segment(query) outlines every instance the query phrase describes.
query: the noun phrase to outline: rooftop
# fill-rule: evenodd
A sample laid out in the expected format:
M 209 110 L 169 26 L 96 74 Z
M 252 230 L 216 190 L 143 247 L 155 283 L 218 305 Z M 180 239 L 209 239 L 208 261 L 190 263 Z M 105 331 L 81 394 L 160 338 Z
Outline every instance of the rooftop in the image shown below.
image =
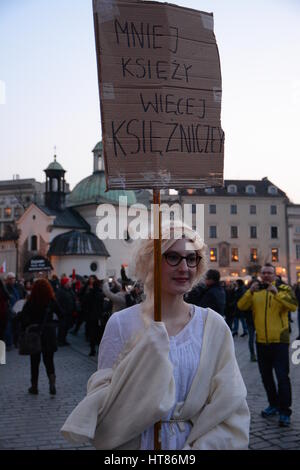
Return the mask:
M 53 222 L 54 227 L 69 228 L 79 229 L 90 230 L 90 226 L 80 214 L 75 210 L 71 208 L 67 208 L 63 210 L 59 211 L 60 210 L 54 210 L 42 205 L 36 204 L 37 207 L 41 210 L 47 215 L 51 216 L 55 216 L 54 224 Z
M 72 230 L 68 232 L 58 235 L 54 238 L 50 244 L 48 255 L 62 256 L 75 255 L 94 255 L 108 257 L 110 256 L 103 242 L 95 235 L 91 233 Z

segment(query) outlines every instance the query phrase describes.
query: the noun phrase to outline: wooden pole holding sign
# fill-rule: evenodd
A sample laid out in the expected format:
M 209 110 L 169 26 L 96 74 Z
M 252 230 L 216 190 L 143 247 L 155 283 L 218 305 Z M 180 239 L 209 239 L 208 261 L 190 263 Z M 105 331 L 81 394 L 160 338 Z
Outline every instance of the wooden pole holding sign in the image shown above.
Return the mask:
M 153 189 L 154 218 L 153 237 L 154 235 L 154 321 L 161 321 L 162 317 L 161 316 L 161 222 L 160 199 L 160 189 Z M 154 424 L 154 450 L 161 450 L 161 421 Z

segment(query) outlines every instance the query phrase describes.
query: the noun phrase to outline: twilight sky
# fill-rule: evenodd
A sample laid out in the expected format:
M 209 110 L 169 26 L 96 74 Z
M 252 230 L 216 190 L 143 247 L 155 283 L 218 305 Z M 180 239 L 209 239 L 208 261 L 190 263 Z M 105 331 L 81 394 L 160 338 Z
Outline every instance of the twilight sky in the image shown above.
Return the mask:
M 15 173 L 22 178 L 34 177 L 39 181 L 44 181 L 43 169 L 52 161 L 55 145 L 58 160 L 67 171 L 66 178 L 72 188 L 80 180 L 91 173 L 93 164 L 91 151 L 101 136 L 98 88 L 92 10 L 92 0 L 0 0 L 0 179 L 11 179 Z M 176 4 L 214 13 L 215 31 L 220 54 L 223 85 L 222 112 L 222 126 L 226 134 L 224 179 L 260 179 L 265 176 L 287 193 L 292 201 L 300 204 L 299 140 L 300 80 L 300 0 L 173 0 Z

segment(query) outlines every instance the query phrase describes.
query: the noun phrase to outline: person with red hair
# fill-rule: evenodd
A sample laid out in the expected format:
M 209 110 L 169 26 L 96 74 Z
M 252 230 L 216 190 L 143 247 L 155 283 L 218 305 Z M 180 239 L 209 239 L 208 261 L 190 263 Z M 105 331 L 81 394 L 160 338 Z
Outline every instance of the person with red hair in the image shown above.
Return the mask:
M 43 360 L 49 380 L 49 391 L 52 396 L 56 394 L 55 382 L 56 380 L 54 362 L 54 352 L 57 351 L 56 330 L 56 324 L 53 319 L 54 312 L 60 319 L 62 315 L 60 307 L 55 299 L 55 295 L 52 287 L 48 280 L 44 279 L 39 279 L 34 282 L 30 296 L 23 309 L 20 315 L 20 325 L 23 330 L 28 326 L 32 324 L 39 324 L 41 328 L 41 337 L 42 349 L 41 353 L 34 354 L 30 355 L 31 369 L 31 387 L 27 390 L 31 394 L 38 395 L 38 380 L 40 359 L 42 354 Z

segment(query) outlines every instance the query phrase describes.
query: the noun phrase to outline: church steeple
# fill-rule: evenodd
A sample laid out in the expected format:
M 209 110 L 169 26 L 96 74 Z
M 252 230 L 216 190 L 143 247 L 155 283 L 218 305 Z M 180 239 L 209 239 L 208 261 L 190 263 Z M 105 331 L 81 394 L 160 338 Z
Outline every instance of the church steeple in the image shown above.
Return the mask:
M 61 210 L 65 208 L 65 199 L 66 185 L 64 175 L 66 171 L 63 168 L 56 160 L 56 154 L 54 154 L 54 161 L 50 163 L 46 169 L 44 170 L 46 175 L 46 185 L 45 200 L 45 204 L 48 208 L 56 210 Z

